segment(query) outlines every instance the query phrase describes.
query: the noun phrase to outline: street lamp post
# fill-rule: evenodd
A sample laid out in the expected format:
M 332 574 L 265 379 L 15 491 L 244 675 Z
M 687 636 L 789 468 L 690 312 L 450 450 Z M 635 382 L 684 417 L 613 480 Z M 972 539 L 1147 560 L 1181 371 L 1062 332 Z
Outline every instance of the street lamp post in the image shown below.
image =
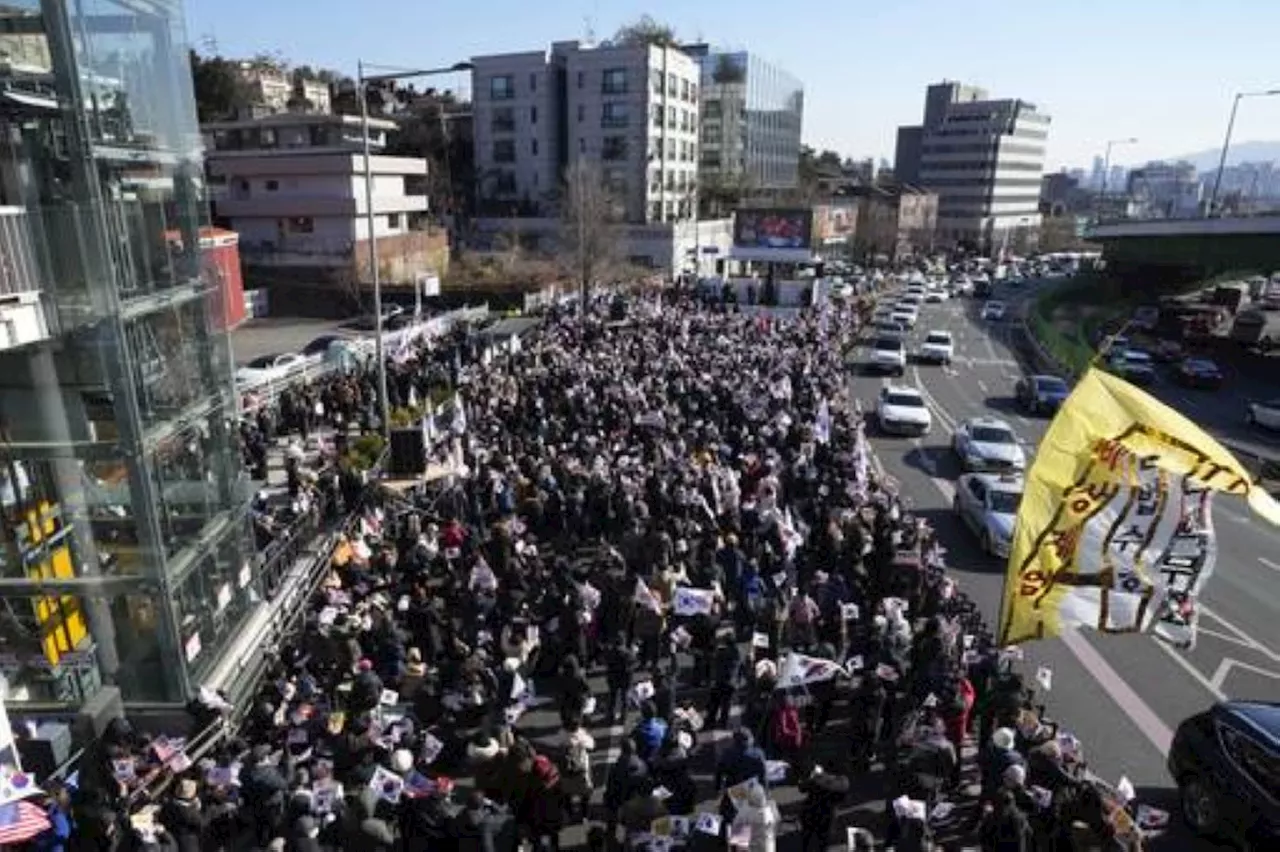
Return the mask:
M 375 320 L 375 349 L 379 402 L 379 413 L 383 436 L 389 443 L 390 437 L 390 410 L 384 341 L 384 324 L 379 256 L 376 235 L 376 218 L 373 202 L 373 178 L 367 88 L 370 84 L 395 81 L 408 78 L 468 71 L 473 67 L 469 62 L 459 62 L 450 67 L 422 70 L 398 70 L 388 73 L 365 75 L 366 67 L 387 67 L 368 65 L 362 61 L 357 62 L 357 96 L 359 101 L 362 141 L 364 190 L 369 262 L 373 288 Z
M 1205 208 L 1205 217 L 1212 216 L 1219 192 L 1227 158 L 1235 121 L 1240 101 L 1245 98 L 1262 97 L 1268 97 L 1280 94 L 1280 89 L 1270 89 L 1270 90 L 1235 93 L 1227 125 L 1218 168 L 1210 197 Z
M 1131 137 L 1120 139 L 1110 140 L 1106 143 L 1103 168 L 1097 208 L 1097 219 L 1101 221 L 1107 190 L 1107 185 L 1109 177 L 1111 153 L 1112 149 L 1115 145 L 1137 143 L 1137 138 Z

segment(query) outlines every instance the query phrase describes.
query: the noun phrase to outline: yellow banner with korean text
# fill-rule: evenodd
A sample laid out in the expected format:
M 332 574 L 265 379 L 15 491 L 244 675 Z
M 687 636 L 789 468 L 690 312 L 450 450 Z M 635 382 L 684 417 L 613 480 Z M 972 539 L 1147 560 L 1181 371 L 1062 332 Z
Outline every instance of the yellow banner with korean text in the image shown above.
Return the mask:
M 1085 626 L 1109 633 L 1149 632 L 1181 648 L 1194 646 L 1200 590 L 1216 566 L 1217 548 L 1212 509 L 1214 494 L 1245 500 L 1254 513 L 1280 526 L 1280 505 L 1258 485 L 1231 452 L 1192 421 L 1122 379 L 1092 368 L 1078 383 L 1048 429 L 1027 477 L 1011 546 L 1000 621 L 1000 642 L 1008 645 L 1056 635 L 1064 630 Z

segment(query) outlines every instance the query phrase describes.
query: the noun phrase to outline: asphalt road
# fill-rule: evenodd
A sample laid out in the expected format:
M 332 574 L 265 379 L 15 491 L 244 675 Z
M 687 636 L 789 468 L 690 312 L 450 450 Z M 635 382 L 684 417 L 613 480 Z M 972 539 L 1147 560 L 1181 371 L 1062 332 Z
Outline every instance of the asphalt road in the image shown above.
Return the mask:
M 1184 654 L 1146 637 L 1109 637 L 1090 632 L 1024 646 L 1028 672 L 1047 664 L 1054 672 L 1048 712 L 1081 738 L 1091 767 L 1113 782 L 1125 774 L 1137 788 L 1139 801 L 1176 811 L 1176 793 L 1163 759 L 1173 730 L 1182 719 L 1223 697 L 1280 700 L 1280 646 L 1274 624 L 1280 613 L 1280 532 L 1251 517 L 1243 506 L 1223 498 L 1216 502 L 1215 523 L 1220 535 L 1217 570 L 1206 586 L 1199 646 Z M 956 357 L 952 367 L 910 366 L 903 381 L 921 387 L 933 412 L 934 430 L 923 439 L 872 437 L 873 446 L 884 471 L 901 482 L 901 493 L 911 496 L 920 514 L 936 524 L 954 574 L 995 625 L 1003 586 L 1003 564 L 981 552 L 973 535 L 952 515 L 951 506 L 959 465 L 949 446 L 954 423 L 979 414 L 1003 417 L 1031 449 L 1038 443 L 1049 423 L 1022 415 L 1012 403 L 1013 386 L 1024 370 L 1009 342 L 1011 326 L 980 321 L 978 300 L 958 300 L 924 307 L 912 343 L 934 328 L 951 330 L 956 342 Z M 1220 421 L 1203 413 L 1225 407 L 1221 399 L 1193 399 L 1186 391 L 1167 389 L 1162 392 L 1189 397 L 1179 408 L 1212 429 Z M 860 375 L 854 379 L 855 390 L 869 412 L 884 378 Z M 1175 824 L 1158 843 L 1176 849 L 1198 848 Z

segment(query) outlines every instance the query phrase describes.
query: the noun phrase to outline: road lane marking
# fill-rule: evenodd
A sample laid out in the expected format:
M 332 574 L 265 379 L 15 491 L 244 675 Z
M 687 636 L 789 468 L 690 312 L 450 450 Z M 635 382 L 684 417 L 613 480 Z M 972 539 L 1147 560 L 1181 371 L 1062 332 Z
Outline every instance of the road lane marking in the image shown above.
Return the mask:
M 1167 643 L 1153 637 L 1152 641 L 1182 668 L 1198 683 L 1219 701 L 1227 700 L 1227 696 L 1220 688 L 1207 678 L 1189 661 L 1176 649 L 1172 647 Z
M 989 388 L 985 382 L 981 380 L 977 380 L 976 384 L 980 391 L 985 394 L 989 392 Z
M 1228 658 L 1221 661 L 1211 681 L 1217 688 L 1221 687 L 1232 670 L 1237 668 L 1244 669 L 1269 678 L 1280 680 L 1280 672 L 1270 671 L 1248 663 Z
M 1077 660 L 1130 719 L 1144 736 L 1154 745 L 1161 755 L 1167 755 L 1174 733 L 1101 655 L 1077 630 L 1068 630 L 1061 635 L 1062 642 Z
M 1261 653 L 1273 662 L 1280 663 L 1280 653 L 1275 652 L 1265 645 L 1252 637 L 1245 631 L 1229 621 L 1206 605 L 1200 604 L 1201 615 L 1206 615 L 1218 622 L 1242 639 L 1246 640 L 1251 643 L 1252 649 Z
M 1265 557 L 1258 557 L 1258 561 L 1263 565 L 1275 571 L 1280 572 L 1280 564 Z

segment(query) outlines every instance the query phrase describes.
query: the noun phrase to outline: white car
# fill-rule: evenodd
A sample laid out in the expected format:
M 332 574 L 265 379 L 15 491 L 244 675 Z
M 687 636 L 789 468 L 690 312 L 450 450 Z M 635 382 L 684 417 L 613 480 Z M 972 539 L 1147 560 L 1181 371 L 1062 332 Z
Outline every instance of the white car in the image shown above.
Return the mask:
M 250 361 L 235 372 L 235 379 L 238 384 L 252 385 L 284 378 L 308 364 L 308 357 L 295 353 L 279 353 L 261 356 Z
M 879 336 L 872 342 L 869 353 L 868 366 L 871 370 L 891 373 L 900 376 L 905 372 L 906 364 L 906 350 L 904 340 L 899 336 Z
M 918 308 L 913 305 L 908 305 L 899 303 L 894 309 L 891 315 L 891 320 L 900 323 L 908 329 L 913 329 L 918 321 L 919 317 L 919 313 Z
M 960 422 L 953 436 L 952 447 L 967 471 L 985 470 L 992 471 L 1024 471 L 1026 466 L 1026 454 L 1022 443 L 1008 424 L 996 418 L 986 417 L 976 417 Z
M 981 313 L 981 318 L 984 320 L 999 321 L 1004 319 L 1006 312 L 1006 307 L 1004 303 L 999 301 L 989 301 L 984 304 Z
M 968 276 L 962 274 L 954 278 L 951 282 L 949 286 L 951 290 L 955 295 L 962 296 L 971 294 L 973 290 L 973 285 Z
M 954 356 L 954 341 L 951 332 L 935 330 L 928 332 L 918 351 L 917 358 L 920 362 L 950 365 Z
M 901 339 L 906 337 L 907 330 L 904 324 L 887 317 L 883 319 L 877 320 L 873 327 L 873 332 L 875 337 L 895 337 Z
M 1248 403 L 1246 411 L 1246 422 L 1260 427 L 1280 432 L 1280 398 L 1267 401 Z
M 882 389 L 876 405 L 877 421 L 884 432 L 892 434 L 921 436 L 928 433 L 932 424 L 932 417 L 920 391 L 915 388 L 902 386 L 889 386 Z
M 948 292 L 939 285 L 929 290 L 925 295 L 925 304 L 937 304 L 945 302 L 948 298 Z
M 837 300 L 845 300 L 853 297 L 855 291 L 852 284 L 841 281 L 832 285 L 830 291 L 830 298 Z
M 953 507 L 964 523 L 977 535 L 984 551 L 999 558 L 1008 558 L 1018 509 L 1023 494 L 1023 480 L 1021 476 L 1010 474 L 971 473 L 958 478 Z

